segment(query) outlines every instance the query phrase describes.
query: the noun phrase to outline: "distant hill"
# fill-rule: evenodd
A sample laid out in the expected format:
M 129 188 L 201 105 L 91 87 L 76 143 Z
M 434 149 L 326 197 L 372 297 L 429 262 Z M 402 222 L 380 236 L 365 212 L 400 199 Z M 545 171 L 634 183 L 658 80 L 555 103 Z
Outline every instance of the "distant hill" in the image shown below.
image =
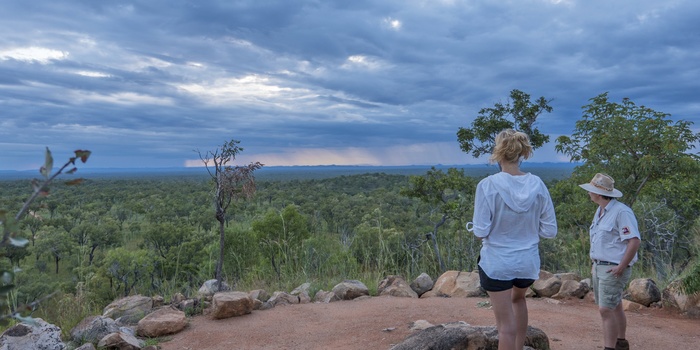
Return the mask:
M 277 181 L 311 179 L 318 179 L 372 173 L 382 173 L 400 175 L 422 175 L 432 168 L 426 165 L 398 166 L 353 166 L 329 165 L 327 166 L 276 166 L 264 167 L 256 172 L 256 179 L 264 181 Z M 208 174 L 205 168 L 182 168 L 97 168 L 79 169 L 74 175 L 66 175 L 65 178 L 74 177 L 97 178 L 142 178 L 165 177 L 202 177 L 206 178 Z M 523 170 L 539 176 L 544 180 L 567 178 L 577 164 L 571 163 L 532 163 L 524 162 L 522 166 Z M 436 165 L 435 168 L 445 171 L 449 168 L 463 169 L 468 176 L 481 177 L 500 171 L 496 165 L 479 164 L 477 165 Z M 0 171 L 0 180 L 32 179 L 39 176 L 38 171 Z

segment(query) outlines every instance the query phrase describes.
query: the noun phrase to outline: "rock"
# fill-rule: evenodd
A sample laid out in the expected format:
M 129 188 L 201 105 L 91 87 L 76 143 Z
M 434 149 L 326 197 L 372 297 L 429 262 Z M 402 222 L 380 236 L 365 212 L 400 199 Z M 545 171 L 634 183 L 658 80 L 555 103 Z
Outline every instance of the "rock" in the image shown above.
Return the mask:
M 109 349 L 116 348 L 120 350 L 141 350 L 145 346 L 145 342 L 138 339 L 132 335 L 120 332 L 109 334 L 99 341 L 98 348 L 107 348 Z
M 163 297 L 159 295 L 155 295 L 157 296 L 152 297 L 152 302 L 153 300 L 152 307 L 154 308 L 158 308 L 164 305 L 165 301 Z
M 661 293 L 653 280 L 646 278 L 639 278 L 631 281 L 624 298 L 647 307 L 653 303 L 661 300 Z
M 429 291 L 433 288 L 434 282 L 429 275 L 425 273 L 421 273 L 410 285 L 411 289 L 419 296 L 420 296 Z
M 583 299 L 590 289 L 587 284 L 581 283 L 574 279 L 570 279 L 566 280 L 563 280 L 561 286 L 559 290 L 552 298 L 557 299 L 567 299 L 572 298 L 579 299 Z
M 568 280 L 580 282 L 582 278 L 581 277 L 581 276 L 576 273 L 556 273 L 558 274 L 553 275 L 558 277 L 563 281 L 568 281 Z
M 263 302 L 267 301 L 270 297 L 268 293 L 264 290 L 260 289 L 256 289 L 249 292 L 249 296 L 253 299 L 256 299 L 262 302 Z
M 178 292 L 178 293 L 173 294 L 171 298 L 171 304 L 176 305 L 182 302 L 187 299 L 183 294 Z
M 555 275 L 551 275 L 553 276 L 546 279 L 539 279 L 535 281 L 531 287 L 539 297 L 551 297 L 558 293 L 562 285 L 562 281 L 560 277 Z
M 421 331 L 434 326 L 434 325 L 429 322 L 425 320 L 418 320 L 410 324 L 409 329 L 412 331 Z
M 430 327 L 412 334 L 400 343 L 392 347 L 391 350 L 442 350 L 463 349 L 498 350 L 498 335 L 495 327 L 483 327 L 471 326 L 463 322 L 454 322 Z M 535 349 L 549 350 L 549 340 L 545 333 L 538 329 L 529 326 L 527 332 L 525 345 Z
M 116 300 L 111 303 L 103 309 L 103 316 L 115 319 L 116 323 L 129 324 L 135 324 L 142 318 L 152 310 L 153 304 L 152 298 L 140 295 L 135 295 Z
M 108 317 L 102 316 L 89 316 L 84 319 L 70 331 L 71 339 L 81 344 L 86 342 L 93 343 L 97 343 L 105 336 L 112 333 L 118 332 L 119 328 L 114 320 Z
M 96 350 L 95 345 L 94 347 L 93 343 L 86 343 L 74 349 L 77 350 Z
M 220 286 L 216 279 L 213 279 L 205 281 L 198 291 L 199 297 L 210 297 L 219 292 L 225 292 L 231 290 L 230 286 L 223 281 L 222 280 Z
M 697 293 L 690 295 L 685 294 L 682 289 L 680 280 L 677 280 L 670 283 L 663 291 L 662 298 L 663 305 L 677 310 L 688 317 L 695 318 L 700 318 L 700 293 Z
M 196 310 L 200 303 L 199 299 L 186 299 L 175 305 L 172 305 L 175 307 L 179 310 L 184 312 L 188 312 L 191 314 L 193 314 L 195 310 Z
M 220 319 L 227 318 L 249 314 L 253 311 L 253 302 L 246 292 L 220 292 L 213 295 L 213 299 L 211 316 L 216 319 Z
M 145 317 L 138 322 L 137 335 L 144 337 L 154 338 L 179 332 L 187 326 L 187 319 L 185 313 L 179 310 L 174 309 L 170 307 L 164 307 L 156 310 Z
M 273 292 L 273 296 L 268 299 L 263 305 L 262 309 L 269 309 L 279 305 L 285 305 L 300 304 L 300 300 L 299 296 L 293 295 L 285 292 L 279 291 Z
M 119 332 L 120 332 L 134 336 L 136 336 L 136 330 L 137 326 L 123 326 L 119 327 Z
M 327 303 L 340 300 L 333 292 L 329 291 L 318 290 L 314 297 L 314 299 L 313 297 L 314 302 Z
M 363 296 L 368 296 L 369 292 L 368 288 L 361 282 L 357 280 L 346 280 L 333 287 L 332 292 L 341 300 L 351 300 Z
M 391 275 L 379 282 L 377 291 L 380 296 L 408 297 L 414 298 L 418 298 L 418 294 L 411 288 L 401 276 Z
M 486 295 L 485 291 L 481 288 L 478 272 L 473 272 L 453 271 L 455 270 L 445 272 L 438 278 L 430 292 L 425 293 L 422 297 L 435 296 L 462 297 L 476 297 Z
M 46 322 L 40 318 L 33 318 L 35 325 L 30 325 L 25 323 L 21 323 L 11 327 L 4 331 L 0 337 L 0 350 L 61 350 L 65 349 L 65 345 L 61 339 L 61 329 L 54 325 Z
M 540 270 L 538 278 L 540 280 L 545 280 L 556 276 L 552 273 L 545 270 Z
M 624 311 L 636 311 L 641 310 L 647 308 L 643 305 L 629 300 L 623 299 L 622 302 L 622 306 Z
M 310 283 L 307 282 L 294 289 L 290 294 L 294 296 L 297 296 L 300 304 L 303 304 L 310 303 L 311 299 L 311 298 L 309 294 Z

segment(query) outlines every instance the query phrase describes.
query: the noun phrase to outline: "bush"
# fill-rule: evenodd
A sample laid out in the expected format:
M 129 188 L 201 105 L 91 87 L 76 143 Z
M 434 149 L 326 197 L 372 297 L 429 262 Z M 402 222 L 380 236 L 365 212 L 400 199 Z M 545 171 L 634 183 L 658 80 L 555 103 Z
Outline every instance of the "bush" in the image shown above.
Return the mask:
M 697 261 L 689 270 L 689 271 L 681 280 L 681 285 L 684 292 L 688 295 L 698 293 L 700 292 L 700 261 Z

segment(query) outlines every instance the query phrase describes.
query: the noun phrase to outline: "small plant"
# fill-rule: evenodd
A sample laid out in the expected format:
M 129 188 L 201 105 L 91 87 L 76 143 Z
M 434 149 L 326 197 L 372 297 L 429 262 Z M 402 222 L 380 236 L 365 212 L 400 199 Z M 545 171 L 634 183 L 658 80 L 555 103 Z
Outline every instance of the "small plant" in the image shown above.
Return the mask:
M 487 301 L 481 301 L 476 304 L 477 309 L 478 308 L 491 309 L 492 305 L 491 305 L 490 301 L 486 300 Z
M 685 277 L 682 278 L 681 283 L 681 287 L 684 293 L 691 295 L 696 293 L 700 293 L 700 261 L 696 261 L 694 265 L 691 266 L 689 270 Z
M 157 338 L 148 338 L 144 339 L 145 343 L 144 347 L 155 346 L 157 347 L 160 342 L 165 342 L 170 340 L 170 337 L 159 337 Z
M 200 303 L 196 303 L 192 306 L 190 307 L 186 307 L 184 310 L 185 315 L 188 317 L 196 316 L 197 315 L 201 315 L 203 312 L 203 306 L 201 302 Z
M 30 242 L 25 238 L 17 236 L 20 230 L 19 222 L 29 210 L 31 204 L 38 198 L 48 196 L 49 192 L 49 186 L 57 176 L 63 173 L 72 174 L 77 171 L 75 163 L 78 159 L 85 163 L 92 152 L 85 150 L 75 150 L 75 156 L 70 158 L 62 167 L 52 174 L 54 161 L 51 152 L 47 146 L 45 154 L 45 163 L 39 170 L 44 179 L 32 179 L 33 193 L 25 202 L 17 214 L 13 216 L 4 209 L 0 209 L 0 226 L 2 230 L 2 238 L 0 242 L 0 248 L 4 247 L 9 244 L 16 247 L 24 248 Z M 0 316 L 0 325 L 7 325 L 12 318 L 23 322 L 34 323 L 31 314 L 41 302 L 52 297 L 55 293 L 51 294 L 27 304 L 17 305 L 12 300 L 13 295 L 15 275 L 20 270 L 0 270 L 0 296 L 5 300 L 0 300 L 0 306 L 3 310 Z M 77 185 L 84 180 L 80 178 L 65 182 L 69 185 Z M 70 170 L 65 170 L 71 166 Z

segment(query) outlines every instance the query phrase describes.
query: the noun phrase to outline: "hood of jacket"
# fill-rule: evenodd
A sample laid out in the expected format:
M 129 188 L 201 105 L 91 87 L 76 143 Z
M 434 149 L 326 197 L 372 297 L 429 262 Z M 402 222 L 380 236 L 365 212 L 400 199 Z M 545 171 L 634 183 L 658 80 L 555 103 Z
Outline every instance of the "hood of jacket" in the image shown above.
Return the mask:
M 528 173 L 524 175 L 514 176 L 504 172 L 501 172 L 490 176 L 489 186 L 491 191 L 496 191 L 510 209 L 516 212 L 526 212 L 536 203 L 538 195 L 542 192 L 541 186 L 544 184 L 538 177 Z

